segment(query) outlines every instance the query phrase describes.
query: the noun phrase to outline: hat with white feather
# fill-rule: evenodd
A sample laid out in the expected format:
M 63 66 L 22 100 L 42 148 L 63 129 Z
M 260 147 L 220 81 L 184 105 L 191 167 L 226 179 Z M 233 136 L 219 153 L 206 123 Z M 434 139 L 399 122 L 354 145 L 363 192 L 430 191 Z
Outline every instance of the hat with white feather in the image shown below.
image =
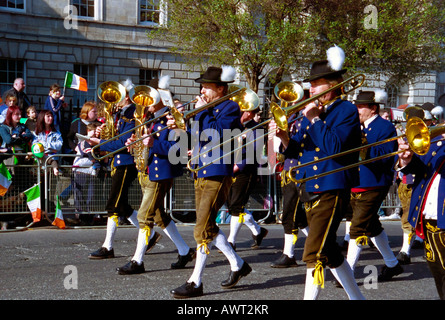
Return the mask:
M 378 90 L 370 91 L 360 91 L 354 101 L 354 104 L 386 104 L 387 100 L 387 95 L 385 91 L 381 89 L 376 89 Z
M 210 66 L 199 78 L 195 79 L 195 82 L 200 83 L 218 83 L 222 84 L 233 83 L 235 80 L 236 74 L 236 70 L 232 66 L 228 66 L 222 65 L 224 66 L 218 67 Z
M 156 89 L 162 89 L 169 90 L 171 77 L 168 75 L 164 75 L 159 78 L 151 79 L 148 85 Z M 174 96 L 175 94 L 170 90 L 171 95 Z
M 343 68 L 345 58 L 345 54 L 342 48 L 335 45 L 326 51 L 327 58 L 328 59 L 314 62 L 312 66 L 310 72 L 310 76 L 302 82 L 310 82 L 321 78 L 330 79 L 336 78 L 344 74 L 348 70 Z

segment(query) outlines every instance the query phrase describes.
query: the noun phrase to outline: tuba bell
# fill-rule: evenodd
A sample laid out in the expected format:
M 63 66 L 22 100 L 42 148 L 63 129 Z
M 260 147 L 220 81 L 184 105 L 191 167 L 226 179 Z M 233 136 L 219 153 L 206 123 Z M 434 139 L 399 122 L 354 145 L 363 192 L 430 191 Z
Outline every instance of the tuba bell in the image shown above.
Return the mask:
M 101 133 L 101 139 L 107 140 L 115 136 L 115 128 L 113 116 L 115 105 L 123 101 L 126 96 L 126 90 L 124 86 L 118 82 L 114 81 L 106 81 L 101 84 L 98 88 L 97 94 L 100 100 L 104 102 L 105 104 L 104 110 L 105 114 L 105 118 L 106 124 Z

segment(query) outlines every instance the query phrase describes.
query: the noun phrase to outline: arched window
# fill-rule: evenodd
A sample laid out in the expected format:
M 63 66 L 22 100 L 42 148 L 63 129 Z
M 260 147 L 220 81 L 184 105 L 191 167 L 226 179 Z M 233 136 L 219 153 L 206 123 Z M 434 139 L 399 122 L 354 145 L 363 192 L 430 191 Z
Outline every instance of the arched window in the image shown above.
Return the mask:
M 387 101 L 387 107 L 396 108 L 399 106 L 399 90 L 397 86 L 393 84 L 387 84 L 386 88 L 385 89 L 387 93 L 388 100 Z

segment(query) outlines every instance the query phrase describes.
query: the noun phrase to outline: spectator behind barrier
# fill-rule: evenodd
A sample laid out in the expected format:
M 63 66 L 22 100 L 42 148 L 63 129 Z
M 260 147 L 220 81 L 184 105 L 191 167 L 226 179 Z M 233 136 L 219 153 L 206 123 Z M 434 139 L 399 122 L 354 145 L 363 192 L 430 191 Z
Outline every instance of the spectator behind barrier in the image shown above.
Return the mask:
M 77 140 L 76 133 L 84 135 L 88 134 L 87 133 L 87 124 L 92 123 L 102 124 L 97 120 L 98 114 L 97 104 L 93 101 L 87 101 L 83 106 L 80 113 L 79 118 L 75 119 L 71 124 L 69 132 L 67 136 L 68 141 L 70 149 L 74 151 L 78 143 L 78 138 Z

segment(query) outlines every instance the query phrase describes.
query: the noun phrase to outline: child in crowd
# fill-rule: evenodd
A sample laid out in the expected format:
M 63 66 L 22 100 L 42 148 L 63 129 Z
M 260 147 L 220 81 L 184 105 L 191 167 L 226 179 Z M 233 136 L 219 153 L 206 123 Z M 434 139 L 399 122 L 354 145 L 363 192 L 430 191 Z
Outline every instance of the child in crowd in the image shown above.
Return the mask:
M 26 109 L 27 114 L 27 119 L 25 123 L 25 125 L 31 132 L 35 134 L 37 119 L 37 112 L 35 106 L 31 106 Z
M 102 164 L 93 157 L 92 151 L 92 147 L 87 140 L 82 140 L 77 145 L 75 149 L 77 155 L 73 163 L 73 170 L 74 174 L 73 183 L 76 212 L 89 212 L 93 211 L 92 205 L 93 203 L 93 198 L 95 191 L 95 177 L 102 165 Z M 94 122 L 87 125 L 87 135 L 90 137 L 96 137 L 96 128 L 100 125 Z M 92 221 L 93 215 L 82 215 L 80 221 L 90 224 Z
M 45 158 L 52 155 L 60 154 L 62 149 L 63 143 L 63 139 L 61 133 L 55 128 L 53 118 L 53 113 L 49 110 L 42 110 L 39 114 L 37 118 L 35 136 L 32 144 L 40 142 L 44 146 L 45 152 Z M 55 177 L 59 175 L 58 157 L 52 157 L 47 163 L 52 166 Z
M 54 125 L 57 131 L 61 132 L 60 124 L 61 126 L 61 108 L 65 106 L 64 100 L 64 96 L 61 96 L 60 86 L 57 84 L 53 84 L 50 88 L 49 95 L 45 103 L 44 109 L 52 112 L 54 120 Z

